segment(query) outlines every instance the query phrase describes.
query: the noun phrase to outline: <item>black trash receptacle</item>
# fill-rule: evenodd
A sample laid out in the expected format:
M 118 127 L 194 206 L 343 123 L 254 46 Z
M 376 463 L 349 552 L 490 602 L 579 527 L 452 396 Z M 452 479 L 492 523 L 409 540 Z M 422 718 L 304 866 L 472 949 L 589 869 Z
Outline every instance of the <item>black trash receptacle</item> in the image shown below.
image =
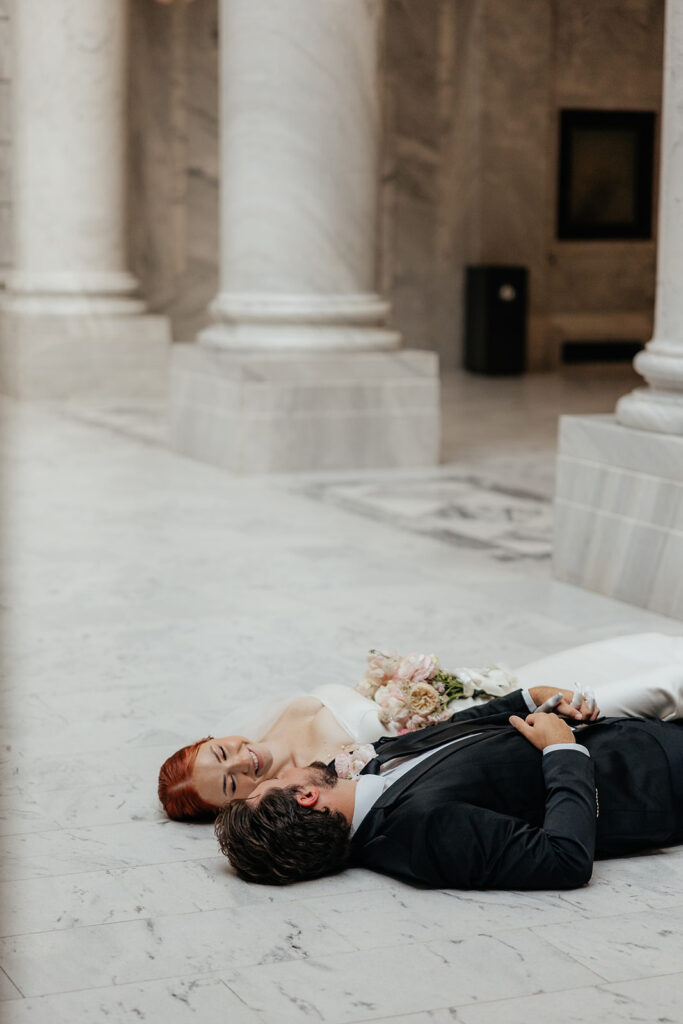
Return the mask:
M 465 308 L 464 365 L 467 370 L 488 375 L 521 374 L 525 371 L 526 352 L 527 268 L 518 266 L 481 265 L 466 267 Z

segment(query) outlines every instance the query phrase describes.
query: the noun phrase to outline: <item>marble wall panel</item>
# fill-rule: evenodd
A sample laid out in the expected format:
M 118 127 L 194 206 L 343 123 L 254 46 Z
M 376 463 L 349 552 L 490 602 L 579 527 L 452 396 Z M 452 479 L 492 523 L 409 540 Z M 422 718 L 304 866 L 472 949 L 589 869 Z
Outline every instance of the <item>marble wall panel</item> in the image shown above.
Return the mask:
M 207 321 L 206 308 L 217 290 L 218 234 L 218 64 L 217 0 L 197 0 L 192 5 L 132 4 L 130 47 L 130 95 L 129 128 L 130 140 L 129 225 L 131 266 L 152 309 L 170 315 L 175 340 L 190 340 Z
M 623 110 L 636 109 L 659 111 L 661 107 L 663 27 L 664 3 L 660 0 L 603 0 L 599 4 L 580 0 L 571 4 L 556 4 L 554 48 L 555 52 L 555 106 Z M 554 237 L 554 200 L 556 188 L 553 181 L 553 232 L 549 238 L 548 313 L 647 312 L 654 308 L 656 240 L 619 242 L 558 242 Z M 655 156 L 655 193 L 658 176 L 658 161 Z
M 528 312 L 530 318 L 544 315 L 546 305 L 546 242 L 549 230 L 548 198 L 555 158 L 552 142 L 552 0 L 513 0 L 512 4 L 499 0 L 488 0 L 485 6 L 481 79 L 481 175 L 480 179 L 481 229 L 475 262 L 519 264 L 528 268 Z M 543 368 L 544 351 L 529 350 L 530 368 Z
M 571 4 L 557 2 L 555 24 L 557 53 L 560 58 L 556 70 L 556 88 L 558 98 L 562 104 L 579 106 L 586 105 L 620 109 L 646 107 L 651 103 L 658 107 L 661 94 L 663 20 L 665 5 L 663 0 L 606 0 L 596 3 L 591 0 L 573 0 Z
M 556 243 L 548 275 L 548 311 L 556 313 L 592 313 L 644 311 L 653 309 L 654 301 L 656 254 L 654 242 L 567 242 L 561 247 Z
M 384 57 L 387 75 L 391 82 L 394 131 L 401 137 L 411 138 L 427 146 L 437 148 L 441 140 L 438 106 L 435 102 L 440 68 L 434 57 L 438 50 L 438 37 L 441 26 L 441 14 L 442 0 L 424 0 L 417 6 L 409 0 L 388 0 L 386 5 L 385 48 Z

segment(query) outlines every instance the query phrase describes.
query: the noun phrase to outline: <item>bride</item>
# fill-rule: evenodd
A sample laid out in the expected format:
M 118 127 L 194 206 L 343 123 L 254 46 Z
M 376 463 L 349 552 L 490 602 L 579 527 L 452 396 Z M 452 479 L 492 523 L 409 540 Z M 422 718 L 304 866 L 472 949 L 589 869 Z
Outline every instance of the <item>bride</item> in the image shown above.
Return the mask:
M 373 699 L 340 684 L 327 684 L 310 693 L 271 709 L 267 720 L 251 730 L 257 739 L 236 735 L 204 739 L 180 749 L 165 761 L 159 775 L 158 795 L 169 818 L 181 821 L 212 822 L 220 808 L 234 798 L 245 798 L 263 780 L 275 777 L 285 768 L 305 766 L 316 760 L 327 763 L 346 751 L 377 741 L 381 736 L 424 726 L 435 717 L 415 715 L 406 720 L 399 711 L 391 712 L 391 697 L 381 705 L 376 685 Z M 501 686 L 499 670 L 495 685 L 487 691 L 499 695 L 517 686 L 526 689 L 533 707 L 555 699 L 554 711 L 581 722 L 593 721 L 601 712 L 609 716 L 683 718 L 683 638 L 650 633 L 591 643 L 527 665 Z M 440 678 L 474 680 L 475 687 L 486 689 L 486 671 L 457 670 L 456 676 L 432 676 L 432 682 Z M 467 697 L 450 702 L 449 713 L 474 704 L 477 698 Z M 413 681 L 429 656 L 408 656 L 422 659 L 413 675 Z M 592 696 L 592 689 L 598 690 L 599 708 Z M 465 694 L 473 690 L 465 682 Z M 557 684 L 546 685 L 549 678 Z

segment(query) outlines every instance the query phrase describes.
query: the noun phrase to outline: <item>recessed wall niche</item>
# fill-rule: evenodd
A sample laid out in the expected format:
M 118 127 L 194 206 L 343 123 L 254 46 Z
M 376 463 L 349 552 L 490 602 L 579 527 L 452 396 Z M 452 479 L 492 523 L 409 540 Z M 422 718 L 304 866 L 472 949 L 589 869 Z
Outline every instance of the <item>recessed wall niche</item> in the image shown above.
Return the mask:
M 560 139 L 557 234 L 559 239 L 603 240 L 612 239 L 650 239 L 652 231 L 652 198 L 654 133 L 655 113 L 647 112 L 564 109 L 560 113 Z

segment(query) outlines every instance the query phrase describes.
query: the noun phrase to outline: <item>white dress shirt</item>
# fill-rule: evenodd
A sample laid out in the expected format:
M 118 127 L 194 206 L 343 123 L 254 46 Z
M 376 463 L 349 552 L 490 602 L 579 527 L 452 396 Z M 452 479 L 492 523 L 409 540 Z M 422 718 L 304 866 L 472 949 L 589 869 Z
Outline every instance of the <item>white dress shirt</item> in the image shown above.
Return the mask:
M 351 827 L 351 835 L 355 833 L 374 805 L 388 788 L 422 761 L 447 747 L 477 735 L 476 720 L 473 721 L 473 733 L 455 739 L 417 755 L 393 758 L 381 766 L 379 775 L 360 775 L 357 781 L 354 809 Z M 579 752 L 586 756 L 590 756 L 588 749 L 583 745 L 575 743 L 560 743 L 547 746 L 543 751 L 543 756 L 558 750 L 569 750 Z M 524 689 L 522 694 L 531 713 L 537 708 L 528 691 Z

